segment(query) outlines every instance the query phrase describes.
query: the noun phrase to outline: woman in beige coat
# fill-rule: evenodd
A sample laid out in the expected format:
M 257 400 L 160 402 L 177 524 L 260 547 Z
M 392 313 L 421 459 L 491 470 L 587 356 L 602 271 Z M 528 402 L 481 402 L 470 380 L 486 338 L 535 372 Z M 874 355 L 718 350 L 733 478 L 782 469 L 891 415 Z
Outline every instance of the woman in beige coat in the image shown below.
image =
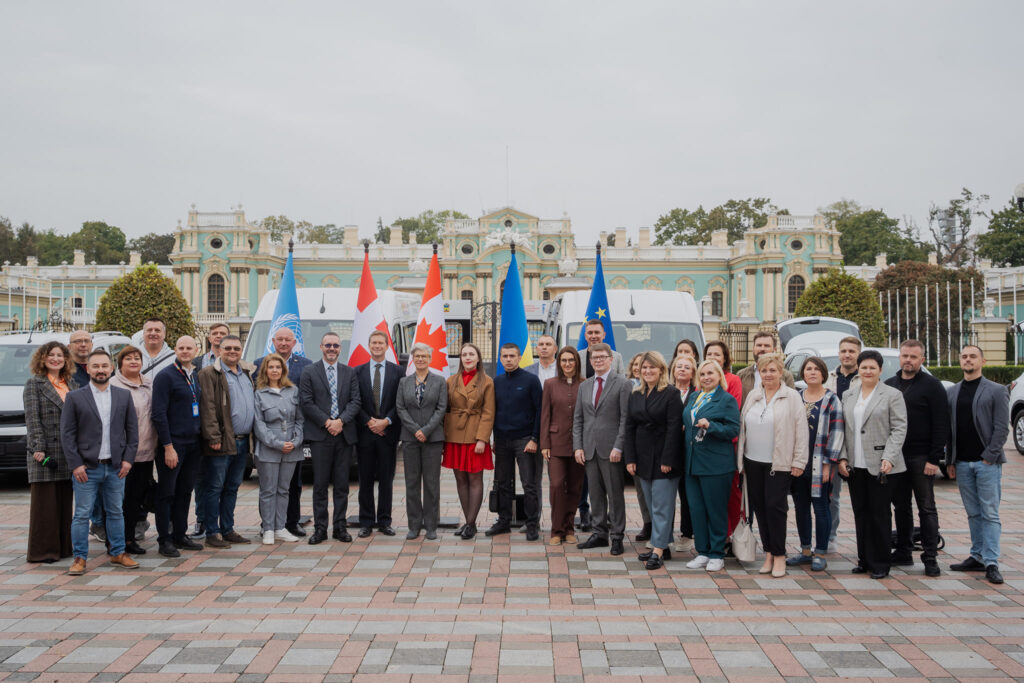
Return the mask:
M 466 522 L 455 534 L 468 541 L 476 535 L 476 522 L 483 497 L 483 470 L 493 470 L 490 441 L 495 415 L 494 383 L 479 366 L 481 358 L 480 350 L 470 342 L 461 347 L 459 372 L 447 380 L 448 402 L 444 422 L 445 445 L 442 465 L 454 471 L 458 493 Z
M 806 413 L 800 393 L 783 384 L 784 360 L 780 354 L 770 353 L 759 356 L 757 369 L 761 377 L 761 386 L 751 391 L 743 407 L 737 453 L 738 471 L 746 473 L 749 503 L 755 517 L 766 557 L 760 573 L 780 577 L 786 575 L 786 531 L 788 515 L 788 499 L 792 478 L 801 476 L 808 460 Z

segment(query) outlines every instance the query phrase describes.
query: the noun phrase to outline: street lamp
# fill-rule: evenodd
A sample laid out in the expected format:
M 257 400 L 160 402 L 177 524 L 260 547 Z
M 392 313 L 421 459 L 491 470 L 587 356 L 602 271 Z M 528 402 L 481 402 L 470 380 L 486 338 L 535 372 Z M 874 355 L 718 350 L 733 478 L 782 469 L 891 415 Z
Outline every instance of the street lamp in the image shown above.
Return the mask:
M 1018 209 L 1024 214 L 1024 183 L 1022 183 L 1017 185 L 1014 191 L 1014 196 Z

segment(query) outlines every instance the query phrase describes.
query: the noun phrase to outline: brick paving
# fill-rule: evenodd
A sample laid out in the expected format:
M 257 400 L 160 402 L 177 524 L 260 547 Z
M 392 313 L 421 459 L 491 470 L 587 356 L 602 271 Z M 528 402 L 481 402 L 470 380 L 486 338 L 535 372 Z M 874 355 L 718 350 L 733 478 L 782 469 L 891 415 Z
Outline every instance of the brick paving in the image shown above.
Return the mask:
M 925 578 L 920 563 L 879 582 L 850 574 L 855 547 L 845 498 L 839 551 L 826 572 L 792 571 L 785 580 L 758 576 L 759 561 L 744 567 L 733 560 L 717 575 L 687 569 L 676 559 L 657 572 L 648 572 L 636 561 L 637 544 L 627 543 L 625 556 L 527 542 L 521 533 L 462 542 L 443 532 L 438 541 L 405 541 L 403 487 L 395 493 L 397 536 L 357 539 L 352 543 L 259 545 L 256 482 L 244 483 L 236 520 L 254 544 L 166 559 L 156 555 L 151 534 L 138 571 L 114 570 L 104 562 L 101 543 L 92 543 L 88 573 L 78 578 L 65 575 L 70 561 L 40 566 L 25 563 L 28 489 L 21 481 L 0 482 L 0 681 L 202 681 L 316 681 L 509 681 L 570 683 L 586 680 L 800 680 L 812 678 L 873 678 L 1024 680 L 1024 559 L 1024 458 L 1010 448 L 1003 478 L 1003 586 L 991 586 L 978 575 L 948 573 L 948 564 L 965 556 L 969 545 L 965 517 L 954 482 L 939 483 L 937 497 L 946 549 L 940 554 L 941 578 Z M 442 515 L 459 515 L 453 479 L 445 472 Z M 639 513 L 629 490 L 629 527 L 639 527 Z M 304 511 L 310 508 L 310 487 L 304 489 Z M 791 524 L 790 547 L 796 548 L 795 525 Z M 484 512 L 481 529 L 492 521 Z

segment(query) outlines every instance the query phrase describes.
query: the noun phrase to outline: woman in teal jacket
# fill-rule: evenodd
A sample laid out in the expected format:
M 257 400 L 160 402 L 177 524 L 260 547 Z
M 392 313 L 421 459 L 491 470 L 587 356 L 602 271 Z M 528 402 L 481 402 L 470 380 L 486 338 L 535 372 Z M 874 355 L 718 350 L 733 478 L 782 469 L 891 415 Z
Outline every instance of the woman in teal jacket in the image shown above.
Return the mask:
M 699 555 L 686 565 L 693 569 L 704 568 L 708 571 L 720 571 L 724 566 L 724 555 L 728 523 L 728 503 L 731 486 L 736 468 L 736 460 L 733 439 L 738 436 L 740 428 L 740 414 L 736 401 L 728 392 L 725 375 L 720 365 L 715 360 L 706 360 L 698 366 L 699 393 L 691 391 L 683 410 L 684 437 L 686 453 L 685 468 L 687 496 L 693 525 L 695 547 Z

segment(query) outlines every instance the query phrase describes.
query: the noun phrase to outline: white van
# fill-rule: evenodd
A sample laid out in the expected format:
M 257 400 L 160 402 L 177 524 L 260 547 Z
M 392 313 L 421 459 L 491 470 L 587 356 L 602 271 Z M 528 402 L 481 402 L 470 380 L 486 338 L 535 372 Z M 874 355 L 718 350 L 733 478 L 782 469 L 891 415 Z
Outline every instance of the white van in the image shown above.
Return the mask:
M 0 471 L 21 472 L 26 471 L 27 438 L 23 399 L 24 385 L 31 375 L 29 364 L 34 351 L 44 343 L 55 340 L 67 345 L 70 338 L 70 333 L 32 332 L 17 331 L 8 333 L 0 333 Z M 92 333 L 94 348 L 107 350 L 113 357 L 132 340 L 118 332 L 101 331 Z
M 669 363 L 679 340 L 690 339 L 702 349 L 705 342 L 700 311 L 692 295 L 685 292 L 646 290 L 607 290 L 607 296 L 616 349 L 627 363 L 635 354 L 649 350 L 659 351 Z M 558 346 L 577 346 L 591 293 L 588 289 L 563 293 L 552 302 L 547 314 L 547 333 L 555 337 Z
M 298 288 L 297 293 L 305 356 L 315 363 L 322 358 L 319 347 L 321 337 L 328 331 L 338 333 L 342 346 L 340 360 L 347 361 L 359 290 L 355 288 Z M 396 354 L 403 355 L 409 352 L 405 341 L 413 339 L 406 331 L 411 327 L 414 331 L 421 301 L 421 296 L 387 290 L 378 290 L 378 297 L 394 343 Z M 251 363 L 265 354 L 268 335 L 279 290 L 267 291 L 260 303 L 247 336 L 242 357 Z

